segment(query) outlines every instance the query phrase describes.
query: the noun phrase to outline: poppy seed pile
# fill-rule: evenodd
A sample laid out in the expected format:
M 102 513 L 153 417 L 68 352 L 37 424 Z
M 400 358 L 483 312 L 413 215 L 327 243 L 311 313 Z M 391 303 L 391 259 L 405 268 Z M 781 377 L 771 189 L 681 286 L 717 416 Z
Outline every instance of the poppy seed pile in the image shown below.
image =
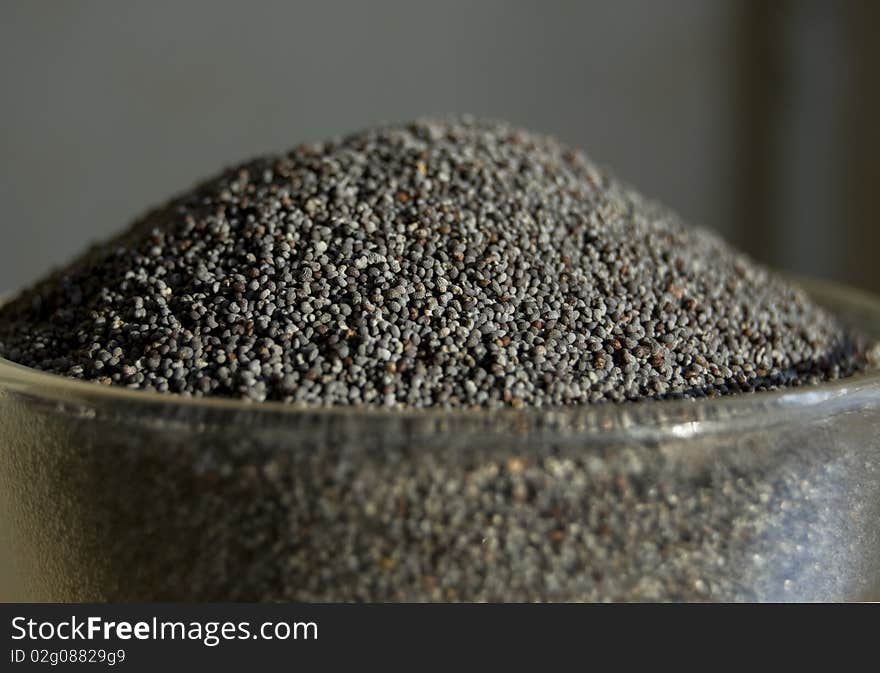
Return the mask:
M 806 296 L 702 229 L 686 227 L 672 212 L 647 200 L 565 145 L 505 124 L 464 118 L 381 127 L 250 162 L 226 172 L 138 220 L 123 235 L 96 247 L 0 309 L 0 356 L 55 374 L 117 386 L 187 395 L 282 401 L 302 405 L 378 405 L 392 407 L 531 407 L 654 398 L 715 396 L 817 382 L 849 375 L 864 365 L 860 341 Z

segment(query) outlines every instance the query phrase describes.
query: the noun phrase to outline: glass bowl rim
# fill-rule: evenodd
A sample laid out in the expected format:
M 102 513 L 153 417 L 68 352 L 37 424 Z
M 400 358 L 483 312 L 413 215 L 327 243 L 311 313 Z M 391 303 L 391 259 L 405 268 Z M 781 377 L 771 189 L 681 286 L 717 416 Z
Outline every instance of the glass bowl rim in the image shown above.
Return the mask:
M 488 410 L 477 408 L 386 408 L 375 406 L 304 406 L 275 401 L 257 402 L 232 398 L 187 396 L 131 389 L 68 378 L 21 365 L 0 357 L 0 396 L 11 392 L 44 402 L 100 408 L 119 404 L 130 414 L 141 410 L 153 416 L 159 411 L 172 409 L 208 416 L 233 413 L 238 420 L 243 416 L 275 417 L 282 422 L 297 418 L 356 421 L 361 419 L 373 422 L 412 420 L 465 422 L 477 419 L 506 425 L 559 423 L 585 431 L 606 431 L 624 426 L 630 434 L 636 426 L 665 427 L 664 436 L 686 437 L 714 427 L 712 421 L 748 418 L 750 428 L 763 427 L 817 412 L 827 416 L 880 404 L 880 361 L 872 362 L 868 369 L 848 377 L 814 385 L 805 385 L 777 390 L 719 396 L 708 398 L 644 400 L 618 403 L 602 403 L 571 406 L 505 408 Z M 793 281 L 825 304 L 841 301 L 880 320 L 880 298 L 861 290 L 829 281 L 795 277 Z

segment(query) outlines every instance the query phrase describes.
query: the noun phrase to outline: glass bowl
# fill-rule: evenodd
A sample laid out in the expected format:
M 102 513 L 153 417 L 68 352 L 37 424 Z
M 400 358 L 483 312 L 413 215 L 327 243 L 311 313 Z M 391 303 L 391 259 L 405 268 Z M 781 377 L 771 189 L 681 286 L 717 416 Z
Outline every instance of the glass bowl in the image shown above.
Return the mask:
M 7 583 L 20 599 L 59 601 L 311 601 L 880 600 L 880 373 L 876 370 L 822 385 L 707 400 L 626 403 L 549 410 L 461 411 L 302 410 L 271 403 L 187 399 L 76 382 L 0 360 L 0 533 L 8 556 Z M 806 289 L 842 317 L 880 339 L 880 302 L 855 290 L 810 282 Z

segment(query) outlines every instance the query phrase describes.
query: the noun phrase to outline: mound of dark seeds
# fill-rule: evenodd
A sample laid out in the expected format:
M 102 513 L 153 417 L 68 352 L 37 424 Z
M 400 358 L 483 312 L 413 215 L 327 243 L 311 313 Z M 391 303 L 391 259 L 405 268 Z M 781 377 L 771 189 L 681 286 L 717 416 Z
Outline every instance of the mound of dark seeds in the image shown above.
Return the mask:
M 823 381 L 850 374 L 863 365 L 862 347 L 837 321 L 791 287 L 705 231 L 684 226 L 674 214 L 629 189 L 575 151 L 549 139 L 500 123 L 464 119 L 379 128 L 250 162 L 225 173 L 142 218 L 121 236 L 95 248 L 0 310 L 0 354 L 19 363 L 61 375 L 127 387 L 198 396 L 222 396 L 317 405 L 342 405 L 518 407 L 727 394 Z

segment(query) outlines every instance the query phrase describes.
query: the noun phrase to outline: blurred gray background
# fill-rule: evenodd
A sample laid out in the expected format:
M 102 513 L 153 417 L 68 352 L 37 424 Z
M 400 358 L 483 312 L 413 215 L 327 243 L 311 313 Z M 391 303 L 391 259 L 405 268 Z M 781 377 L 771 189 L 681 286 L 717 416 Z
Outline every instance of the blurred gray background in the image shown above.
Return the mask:
M 880 271 L 875 260 L 880 238 L 872 209 L 879 151 L 876 125 L 880 115 L 876 82 L 878 3 L 760 2 L 749 0 L 631 0 L 611 2 L 219 2 L 44 2 L 7 0 L 0 5 L 0 235 L 0 293 L 18 288 L 128 223 L 136 215 L 225 166 L 256 155 L 376 123 L 434 113 L 465 112 L 498 117 L 553 134 L 581 148 L 645 192 L 664 200 L 692 221 L 712 227 L 760 259 L 785 269 L 828 277 L 880 291 Z

